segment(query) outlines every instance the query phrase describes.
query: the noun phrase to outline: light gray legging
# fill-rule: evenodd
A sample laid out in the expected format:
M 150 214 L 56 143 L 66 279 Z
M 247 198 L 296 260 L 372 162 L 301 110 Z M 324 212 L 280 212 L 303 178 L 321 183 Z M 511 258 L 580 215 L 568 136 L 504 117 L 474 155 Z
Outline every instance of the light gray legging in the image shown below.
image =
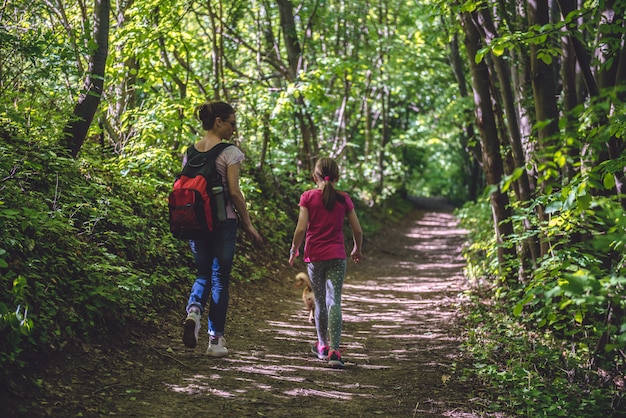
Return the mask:
M 308 263 L 308 271 L 315 297 L 315 321 L 319 345 L 324 346 L 330 345 L 331 350 L 339 350 L 342 327 L 342 319 L 341 300 L 342 288 L 346 270 L 346 259 L 333 259 L 328 261 L 312 262 Z M 330 344 L 328 342 L 328 334 L 330 334 Z

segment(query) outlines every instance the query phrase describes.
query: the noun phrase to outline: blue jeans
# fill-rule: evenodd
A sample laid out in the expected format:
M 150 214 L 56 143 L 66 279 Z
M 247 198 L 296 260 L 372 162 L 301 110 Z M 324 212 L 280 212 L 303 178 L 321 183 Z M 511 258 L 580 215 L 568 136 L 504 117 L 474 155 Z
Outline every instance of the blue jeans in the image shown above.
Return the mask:
M 187 313 L 192 306 L 198 307 L 202 313 L 210 295 L 208 322 L 208 331 L 211 336 L 223 336 L 229 299 L 229 285 L 235 249 L 237 230 L 237 219 L 228 219 L 220 223 L 210 239 L 190 240 L 190 247 L 194 257 L 195 265 L 197 269 L 197 276 L 191 290 L 187 307 Z

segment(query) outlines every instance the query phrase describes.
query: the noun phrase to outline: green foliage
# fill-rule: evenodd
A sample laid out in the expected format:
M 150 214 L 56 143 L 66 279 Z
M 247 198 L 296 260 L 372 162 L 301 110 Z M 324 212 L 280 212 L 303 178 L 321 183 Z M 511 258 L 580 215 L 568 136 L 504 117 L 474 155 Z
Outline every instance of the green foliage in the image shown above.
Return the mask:
M 20 303 L 24 303 L 24 292 L 26 285 L 26 281 L 23 277 L 19 276 L 13 281 L 12 288 L 12 305 L 8 306 L 0 301 L 0 364 L 12 364 L 16 363 L 22 367 L 23 363 L 19 356 L 23 349 L 23 339 L 30 336 L 34 325 L 33 321 L 28 316 L 28 306 L 23 307 Z
M 578 417 L 601 416 L 617 416 L 625 401 L 624 397 L 607 382 L 605 370 L 599 369 L 595 370 L 585 367 L 585 351 L 572 351 L 567 343 L 546 330 L 540 331 L 519 324 L 516 318 L 510 315 L 505 303 L 487 307 L 483 300 L 475 299 L 473 307 L 466 317 L 468 333 L 467 350 L 474 362 L 471 375 L 493 388 L 489 409 L 495 411 L 508 411 L 514 416 Z
M 497 254 L 497 248 L 493 231 L 491 209 L 488 199 L 483 198 L 475 202 L 468 202 L 461 208 L 457 210 L 455 214 L 459 218 L 460 226 L 468 232 L 468 245 L 463 248 L 463 255 L 467 263 L 466 270 L 466 276 L 475 283 L 479 283 L 485 280 L 489 280 L 493 281 L 498 277 Z
M 41 2 L 17 2 L 11 1 L 4 4 L 2 14 L 2 25 L 0 29 L 0 72 L 2 79 L 0 90 L 0 119 L 3 125 L 17 124 L 24 133 L 35 136 L 45 131 L 50 139 L 61 130 L 70 112 L 71 100 L 71 92 L 67 91 L 67 84 L 76 72 L 75 51 L 71 48 L 79 46 L 68 43 L 65 34 L 58 27 L 42 24 L 42 17 L 50 16 Z
M 615 198 L 599 196 L 596 191 L 604 187 L 602 178 L 613 169 L 601 164 L 599 170 L 592 170 L 573 178 L 571 182 L 540 201 L 551 218 L 539 228 L 550 244 L 551 252 L 541 259 L 528 280 L 513 288 L 498 281 L 495 248 L 487 202 L 466 205 L 459 212 L 462 226 L 469 231 L 470 244 L 464 251 L 468 264 L 468 273 L 474 284 L 472 312 L 468 313 L 470 334 L 468 349 L 477 361 L 472 373 L 499 390 L 491 406 L 496 410 L 520 411 L 523 416 L 572 416 L 579 417 L 611 414 L 626 402 L 618 387 L 607 376 L 614 376 L 619 380 L 625 363 L 623 353 L 626 341 L 626 278 L 624 242 L 626 224 L 624 212 Z M 517 208 L 516 222 L 521 222 L 531 216 L 527 209 Z M 517 227 L 518 235 L 512 237 L 520 248 L 525 238 L 522 228 Z
M 2 258 L 0 300 L 11 302 L 2 306 L 3 318 L 18 305 L 28 308 L 28 315 L 18 309 L 11 321 L 12 333 L 2 332 L 2 345 L 8 344 L 5 357 L 0 360 L 20 363 L 33 354 L 57 350 L 74 341 L 97 337 L 101 332 L 119 328 L 127 318 L 139 313 L 148 317 L 153 310 L 153 303 L 171 298 L 170 288 L 182 271 L 179 261 L 182 251 L 178 244 L 168 237 L 162 194 L 156 195 L 154 185 L 149 182 L 126 183 L 118 176 L 89 164 L 80 164 L 61 155 L 63 151 L 15 136 L 11 142 L 0 142 L 3 158 L 1 162 L 3 200 L 0 209 L 0 234 L 4 252 Z M 24 332 L 28 328 L 34 329 L 31 338 L 15 339 L 16 331 Z M 10 282 L 15 284 L 13 293 L 8 292 Z M 21 321 L 20 328 L 14 328 L 14 321 Z

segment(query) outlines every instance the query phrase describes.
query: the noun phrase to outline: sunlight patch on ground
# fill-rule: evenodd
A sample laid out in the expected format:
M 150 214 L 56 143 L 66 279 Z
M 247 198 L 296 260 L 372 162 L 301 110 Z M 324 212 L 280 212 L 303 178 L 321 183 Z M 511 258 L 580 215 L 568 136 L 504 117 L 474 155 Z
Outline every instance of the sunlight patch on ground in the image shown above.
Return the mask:
M 356 394 L 343 392 L 333 391 L 326 391 L 311 389 L 301 388 L 298 388 L 283 392 L 289 396 L 313 396 L 317 397 L 337 399 L 344 400 L 350 400 L 359 395 Z
M 165 386 L 175 393 L 190 394 L 198 394 L 207 393 L 224 398 L 233 398 L 237 396 L 230 392 L 218 389 L 213 388 L 205 384 L 196 382 L 185 386 L 180 385 L 168 384 L 166 382 Z
M 432 240 L 433 237 L 445 237 L 447 238 L 456 236 L 460 237 L 464 236 L 460 233 L 450 233 L 450 231 L 445 229 L 439 230 L 427 230 L 416 228 L 411 230 L 405 235 L 406 237 L 422 241 L 428 239 L 428 243 L 434 243 L 439 244 L 433 247 L 427 246 L 423 246 L 419 247 L 420 249 L 443 248 L 449 248 L 445 239 Z

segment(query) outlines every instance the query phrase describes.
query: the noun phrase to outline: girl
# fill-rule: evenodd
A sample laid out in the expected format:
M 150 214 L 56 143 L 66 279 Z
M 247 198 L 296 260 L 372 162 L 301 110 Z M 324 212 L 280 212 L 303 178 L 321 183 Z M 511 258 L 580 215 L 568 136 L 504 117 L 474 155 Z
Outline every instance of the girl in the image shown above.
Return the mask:
M 222 357 L 228 354 L 224 337 L 223 338 L 229 297 L 229 282 L 234 255 L 238 221 L 238 216 L 244 230 L 256 245 L 262 245 L 262 238 L 252 224 L 246 207 L 246 203 L 239 186 L 239 177 L 240 165 L 245 155 L 235 146 L 228 146 L 215 159 L 217 171 L 221 176 L 225 193 L 229 202 L 226 206 L 226 220 L 219 223 L 211 239 L 199 239 L 189 241 L 197 270 L 197 275 L 191 290 L 187 306 L 187 317 L 184 323 L 183 343 L 190 348 L 196 348 L 201 316 L 206 304 L 209 303 L 208 324 L 209 342 L 207 354 L 214 357 Z M 223 140 L 229 140 L 236 129 L 235 111 L 229 104 L 222 102 L 211 102 L 198 107 L 197 115 L 206 134 L 186 153 L 184 164 L 199 154 L 205 153 Z
M 339 168 L 332 158 L 321 158 L 316 163 L 313 175 L 317 188 L 305 192 L 301 195 L 299 216 L 290 251 L 289 262 L 291 266 L 299 254 L 299 249 L 305 237 L 304 260 L 308 265 L 308 272 L 315 296 L 315 321 L 318 340 L 311 350 L 321 359 L 328 359 L 330 367 L 337 368 L 344 368 L 339 349 L 342 327 L 341 297 L 342 287 L 346 269 L 346 253 L 344 243 L 343 222 L 346 217 L 352 230 L 354 245 L 351 254 L 352 262 L 357 263 L 362 259 L 362 230 L 352 202 L 348 194 L 335 190 L 335 185 L 339 177 Z

